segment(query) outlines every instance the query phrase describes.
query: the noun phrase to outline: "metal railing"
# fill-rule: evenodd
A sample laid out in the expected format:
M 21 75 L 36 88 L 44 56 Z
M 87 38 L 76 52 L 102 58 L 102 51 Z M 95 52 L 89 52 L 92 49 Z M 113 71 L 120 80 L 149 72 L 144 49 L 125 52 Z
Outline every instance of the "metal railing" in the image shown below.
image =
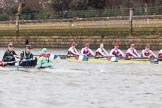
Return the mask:
M 44 20 L 59 19 L 63 19 L 80 18 L 89 18 L 106 17 L 110 17 L 125 16 L 129 16 L 129 8 L 113 8 L 115 9 L 110 9 L 94 10 L 88 10 L 72 11 L 67 11 L 56 13 L 51 13 L 47 12 L 41 13 L 23 13 L 21 16 L 21 20 Z M 139 7 L 134 9 L 134 16 L 152 15 L 162 15 L 162 6 L 157 6 L 159 7 L 147 7 L 149 8 Z M 14 21 L 16 15 L 12 14 L 0 14 L 0 21 Z
M 145 9 L 141 7 L 142 8 L 139 8 L 133 9 L 133 19 L 132 23 L 129 19 L 130 9 L 121 9 L 117 8 L 112 10 L 112 9 L 101 10 L 75 11 L 64 12 L 55 14 L 47 13 L 26 13 L 21 15 L 20 25 L 19 27 L 20 31 L 20 35 L 26 35 L 24 36 L 31 35 L 42 35 L 46 36 L 57 35 L 92 35 L 130 35 L 134 34 L 145 35 L 153 35 L 155 34 L 162 35 L 162 7 L 151 7 L 147 9 Z M 0 14 L 0 20 L 3 19 L 3 21 L 0 21 L 0 34 L 1 36 L 8 35 L 16 35 L 15 15 L 3 14 L 3 18 Z

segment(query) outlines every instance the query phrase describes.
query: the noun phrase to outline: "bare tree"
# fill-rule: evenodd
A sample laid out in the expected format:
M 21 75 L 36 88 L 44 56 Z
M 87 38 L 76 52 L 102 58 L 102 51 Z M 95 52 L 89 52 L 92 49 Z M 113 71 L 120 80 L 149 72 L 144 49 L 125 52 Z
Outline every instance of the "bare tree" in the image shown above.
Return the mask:
M 24 11 L 34 12 L 38 12 L 42 11 L 42 7 L 40 1 L 41 0 L 26 0 L 25 6 L 24 7 Z
M 71 0 L 70 5 L 69 3 L 69 7 L 73 10 L 83 10 L 87 9 L 87 7 L 89 0 Z
M 17 10 L 19 15 L 20 13 L 21 15 L 22 9 L 23 8 L 25 4 L 25 0 L 19 0 L 18 10 Z
M 148 7 L 153 6 L 161 6 L 162 2 L 162 0 L 26 0 L 26 2 L 23 9 L 19 8 L 24 12 L 38 12 L 42 11 L 55 12 L 59 12 L 71 10 L 80 10 L 97 9 L 105 9 L 109 8 L 113 9 L 117 7 L 120 8 L 124 8 L 141 7 L 145 7 L 145 3 L 146 5 L 147 3 Z M 17 12 L 18 2 L 23 1 L 21 0 L 0 0 L 0 10 L 4 12 L 11 12 L 16 10 Z
M 9 12 L 14 10 L 12 9 L 16 9 L 17 5 L 16 1 L 14 0 L 1 0 L 1 4 L 2 6 L 1 7 L 3 8 L 3 12 Z

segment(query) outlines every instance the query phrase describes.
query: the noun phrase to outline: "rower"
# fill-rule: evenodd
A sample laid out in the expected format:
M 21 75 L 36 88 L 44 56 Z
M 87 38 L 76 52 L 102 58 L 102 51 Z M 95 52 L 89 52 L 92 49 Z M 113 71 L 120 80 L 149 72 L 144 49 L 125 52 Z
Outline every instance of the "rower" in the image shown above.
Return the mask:
M 126 57 L 129 58 L 135 58 L 133 57 L 137 58 L 141 56 L 138 54 L 136 48 L 135 50 L 135 46 L 133 42 L 130 46 L 130 47 L 126 52 Z
M 81 53 L 83 55 L 90 56 L 94 56 L 94 55 L 93 51 L 89 48 L 89 46 L 90 48 L 89 43 L 86 43 L 84 48 L 82 48 Z
M 119 57 L 124 57 L 124 56 L 123 52 L 119 49 L 119 44 L 117 42 L 115 45 L 114 43 L 114 47 L 110 52 L 111 57 L 112 56 Z
M 156 58 L 156 56 L 150 49 L 150 44 L 148 44 L 144 47 L 146 48 L 142 50 L 142 57 L 146 58 L 150 58 L 148 59 L 152 58 Z
M 41 50 L 41 54 L 39 58 L 38 57 L 38 61 L 37 64 L 35 68 L 53 68 L 53 64 L 51 59 L 50 58 L 50 53 L 49 55 L 46 48 L 44 48 Z
M 158 58 L 162 58 L 162 49 L 159 51 Z
M 96 52 L 95 56 L 98 57 L 102 57 L 110 55 L 108 53 L 104 48 L 104 44 L 102 42 L 100 45 L 100 48 L 97 49 Z
M 26 45 L 26 50 L 21 53 L 20 56 L 21 61 L 20 61 L 19 65 L 22 66 L 35 66 L 37 62 L 37 59 L 33 57 L 33 54 L 31 52 L 31 45 Z
M 13 66 L 15 65 L 15 59 L 17 56 L 17 55 L 14 50 L 13 44 L 11 43 L 8 44 L 8 49 L 7 50 L 4 54 L 2 61 L 5 62 L 14 62 L 12 63 L 8 63 L 8 65 Z
M 70 45 L 72 46 L 68 49 L 68 53 L 67 56 L 69 57 L 73 57 L 77 55 L 79 55 L 78 50 L 77 52 L 76 45 L 78 45 L 74 42 Z

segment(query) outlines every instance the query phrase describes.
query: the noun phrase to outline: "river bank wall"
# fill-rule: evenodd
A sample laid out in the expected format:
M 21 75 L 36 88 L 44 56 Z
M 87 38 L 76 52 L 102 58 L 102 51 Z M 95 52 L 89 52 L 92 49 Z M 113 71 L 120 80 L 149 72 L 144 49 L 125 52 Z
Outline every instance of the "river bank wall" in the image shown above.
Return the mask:
M 22 48 L 26 46 L 24 45 L 28 43 L 31 44 L 33 48 L 44 48 L 42 47 L 51 48 L 66 48 L 70 47 L 72 42 L 75 41 L 77 44 L 77 48 L 81 48 L 85 46 L 84 45 L 85 43 L 89 43 L 91 47 L 95 49 L 98 48 L 100 43 L 104 43 L 105 47 L 106 48 L 110 49 L 113 47 L 114 43 L 119 43 L 121 49 L 127 49 L 131 43 L 135 43 L 137 49 L 143 49 L 147 43 L 150 43 L 151 47 L 151 49 L 156 50 L 158 50 L 162 48 L 162 36 L 154 35 L 156 36 L 1 36 L 0 39 L 0 47 L 6 47 L 10 42 L 14 44 L 15 47 L 19 47 Z

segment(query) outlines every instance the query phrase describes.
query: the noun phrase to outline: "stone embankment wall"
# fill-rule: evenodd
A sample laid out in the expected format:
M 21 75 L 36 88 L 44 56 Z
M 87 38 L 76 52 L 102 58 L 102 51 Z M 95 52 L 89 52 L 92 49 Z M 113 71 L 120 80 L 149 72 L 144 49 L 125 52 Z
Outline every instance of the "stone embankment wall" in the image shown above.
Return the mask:
M 143 49 L 145 45 L 145 44 L 150 43 L 152 49 L 157 50 L 161 49 L 162 47 L 162 37 L 160 36 L 132 36 L 134 37 L 128 36 L 17 36 L 1 36 L 0 41 L 0 47 L 6 47 L 8 43 L 12 42 L 13 43 L 15 47 L 25 47 L 26 42 L 29 41 L 33 48 L 41 48 L 45 47 L 50 48 L 66 48 L 70 47 L 71 43 L 74 41 L 78 44 L 77 48 L 85 47 L 84 46 L 84 44 L 88 42 L 90 44 L 91 48 L 95 48 L 94 49 L 98 48 L 100 43 L 103 42 L 105 46 L 105 48 L 111 49 L 112 48 L 114 43 L 118 42 L 120 44 L 120 48 L 123 49 L 127 49 L 132 42 L 135 43 L 137 49 Z

